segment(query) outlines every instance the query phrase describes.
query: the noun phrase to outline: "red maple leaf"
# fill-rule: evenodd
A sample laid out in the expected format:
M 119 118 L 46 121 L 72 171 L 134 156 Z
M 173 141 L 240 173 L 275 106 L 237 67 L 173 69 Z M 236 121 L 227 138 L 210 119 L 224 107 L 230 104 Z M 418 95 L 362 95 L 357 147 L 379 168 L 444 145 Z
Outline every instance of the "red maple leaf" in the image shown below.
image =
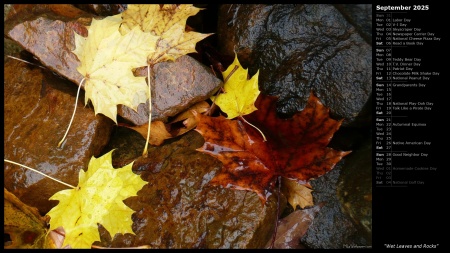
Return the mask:
M 329 117 L 329 109 L 324 106 L 312 92 L 304 109 L 288 119 L 282 119 L 276 116 L 276 97 L 260 95 L 255 103 L 258 110 L 246 116 L 245 119 L 260 129 L 266 137 L 267 141 L 263 141 L 262 135 L 254 128 L 241 119 L 229 120 L 222 116 L 216 117 L 209 117 L 198 113 L 199 121 L 196 130 L 203 135 L 205 142 L 203 146 L 197 150 L 217 158 L 223 163 L 223 167 L 217 175 L 211 180 L 210 184 L 236 189 L 253 191 L 257 193 L 264 205 L 270 195 L 278 176 L 296 180 L 300 183 L 306 183 L 311 179 L 319 177 L 332 169 L 341 159 L 351 151 L 338 151 L 327 147 L 333 135 L 340 127 L 342 120 L 337 121 Z

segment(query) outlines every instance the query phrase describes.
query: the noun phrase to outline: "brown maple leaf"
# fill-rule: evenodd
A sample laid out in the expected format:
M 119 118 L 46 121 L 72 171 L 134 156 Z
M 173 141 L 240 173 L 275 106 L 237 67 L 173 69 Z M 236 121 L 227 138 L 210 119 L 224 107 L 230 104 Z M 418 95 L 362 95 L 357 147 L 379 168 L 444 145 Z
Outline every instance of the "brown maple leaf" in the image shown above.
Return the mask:
M 253 191 L 257 193 L 264 205 L 271 193 L 278 176 L 292 179 L 305 184 L 311 179 L 319 177 L 332 169 L 341 159 L 351 151 L 338 151 L 327 147 L 333 135 L 338 129 L 342 122 L 329 118 L 329 109 L 324 106 L 312 92 L 304 109 L 288 119 L 280 119 L 276 114 L 276 97 L 260 95 L 255 103 L 258 110 L 244 118 L 260 129 L 267 136 L 267 142 L 263 141 L 261 134 L 253 127 L 240 120 L 229 120 L 222 116 L 216 117 L 210 117 L 198 114 L 199 120 L 196 130 L 203 135 L 205 142 L 203 146 L 197 150 L 218 158 L 223 164 L 221 171 L 211 180 L 212 184 L 230 188 Z
M 210 106 L 206 101 L 202 101 L 195 104 L 188 109 L 176 115 L 174 119 L 167 123 L 160 121 L 152 121 L 151 123 L 152 135 L 150 135 L 149 144 L 156 146 L 160 146 L 167 139 L 173 138 L 181 135 L 187 132 L 196 127 L 197 123 L 197 119 L 192 112 L 199 113 L 204 113 L 209 110 Z M 146 138 L 148 131 L 148 122 L 142 125 L 134 126 L 130 125 L 126 123 L 118 123 L 118 125 L 129 128 L 139 133 L 142 137 Z

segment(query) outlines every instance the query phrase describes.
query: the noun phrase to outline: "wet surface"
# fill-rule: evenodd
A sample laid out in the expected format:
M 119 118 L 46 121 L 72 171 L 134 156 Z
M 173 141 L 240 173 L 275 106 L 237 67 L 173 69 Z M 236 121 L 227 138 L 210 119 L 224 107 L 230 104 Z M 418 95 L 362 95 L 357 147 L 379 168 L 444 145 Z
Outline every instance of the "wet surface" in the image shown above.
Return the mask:
M 98 155 L 109 139 L 113 122 L 101 115 L 95 116 L 92 109 L 83 105 L 83 95 L 79 98 L 77 110 L 73 123 L 66 139 L 61 148 L 56 147 L 67 129 L 74 108 L 76 91 L 76 86 L 65 80 L 58 78 L 50 72 L 28 64 L 11 59 L 5 61 L 4 92 L 4 157 L 9 160 L 23 164 L 72 185 L 76 185 L 78 181 L 78 173 L 80 169 L 85 169 L 91 156 Z M 4 172 L 4 179 L 5 187 L 27 204 L 38 208 L 41 214 L 46 214 L 57 202 L 48 200 L 54 193 L 68 187 L 19 166 L 5 163 Z
M 349 215 L 356 225 L 362 235 L 365 235 L 365 239 L 371 242 L 372 238 L 372 143 L 369 139 L 358 151 L 348 157 L 348 159 L 342 169 L 337 188 L 337 195 L 344 211 Z
M 78 85 L 83 77 L 76 69 L 80 63 L 76 55 L 71 51 L 75 49 L 74 38 L 74 31 L 83 36 L 87 36 L 87 27 L 90 23 L 93 15 L 83 11 L 71 5 L 62 5 L 58 6 L 50 5 L 19 5 L 13 10 L 5 22 L 5 34 L 34 55 L 48 68 Z M 169 117 L 178 114 L 196 103 L 209 98 L 222 84 L 221 80 L 215 77 L 211 70 L 189 56 L 184 56 L 173 62 L 163 62 L 158 64 L 153 68 L 152 89 L 152 120 L 165 120 Z M 130 108 L 119 105 L 117 114 L 136 125 L 141 125 L 148 122 L 149 108 L 148 104 L 140 104 L 137 113 Z M 147 70 L 142 68 L 142 76 L 147 76 Z
M 195 131 L 191 131 L 181 137 L 171 140 L 163 146 L 151 148 L 147 159 L 141 157 L 134 161 L 133 170 L 149 183 L 137 195 L 124 201 L 136 212 L 133 216 L 133 230 L 137 235 L 118 235 L 111 241 L 110 237 L 102 230 L 102 245 L 116 247 L 149 245 L 153 248 L 261 248 L 267 243 L 273 231 L 276 218 L 276 198 L 271 197 L 263 208 L 257 194 L 246 191 L 233 190 L 209 185 L 210 181 L 219 170 L 221 163 L 214 158 L 196 151 L 203 143 L 203 137 Z M 120 160 L 123 154 L 112 161 L 116 164 L 124 164 Z
M 330 110 L 332 117 L 339 119 L 344 118 L 343 126 L 352 125 L 357 118 L 371 94 L 372 70 L 371 46 L 361 36 L 356 28 L 332 5 L 234 5 L 223 5 L 220 10 L 218 31 L 219 43 L 222 51 L 231 56 L 235 47 L 242 65 L 247 66 L 251 75 L 260 70 L 259 85 L 262 92 L 280 97 L 277 108 L 278 112 L 288 117 L 294 113 L 304 108 L 311 89 Z
M 133 230 L 137 235 L 110 235 L 100 226 L 102 242 L 97 244 L 107 247 L 119 247 L 149 245 L 153 248 L 263 248 L 271 239 L 276 218 L 276 194 L 270 197 L 264 208 L 256 194 L 245 191 L 227 189 L 209 184 L 220 168 L 221 162 L 195 150 L 203 145 L 203 138 L 195 131 L 167 141 L 161 147 L 150 147 L 148 159 L 140 158 L 146 140 L 133 130 L 113 126 L 112 121 L 100 115 L 94 116 L 93 108 L 84 106 L 84 98 L 80 96 L 75 122 L 62 149 L 55 148 L 65 131 L 72 113 L 79 76 L 73 58 L 73 29 L 83 35 L 92 15 L 70 6 L 35 5 L 15 6 L 11 19 L 5 23 L 5 35 L 13 36 L 39 59 L 43 65 L 72 81 L 68 82 L 47 71 L 10 59 L 5 62 L 5 125 L 4 140 L 5 158 L 22 163 L 76 186 L 79 170 L 86 167 L 91 156 L 98 156 L 115 148 L 113 155 L 113 167 L 121 167 L 135 160 L 133 170 L 149 183 L 135 196 L 124 201 L 137 213 L 133 214 Z M 277 112 L 286 117 L 301 109 L 312 87 L 336 119 L 345 118 L 343 126 L 335 135 L 330 145 L 341 150 L 353 150 L 352 159 L 345 159 L 327 174 L 312 181 L 314 203 L 324 203 L 298 247 L 317 248 L 342 248 L 344 244 L 370 245 L 367 234 L 371 221 L 370 196 L 366 180 L 372 178 L 364 172 L 358 174 L 368 161 L 362 162 L 365 153 L 357 152 L 370 124 L 371 87 L 370 44 L 371 30 L 367 21 L 367 5 L 324 5 L 319 8 L 313 5 L 234 5 L 223 5 L 219 21 L 219 40 L 225 52 L 233 57 L 235 48 L 244 67 L 249 67 L 252 75 L 260 68 L 260 86 L 267 92 L 281 97 Z M 152 92 L 153 119 L 165 119 L 200 100 L 205 100 L 221 83 L 208 68 L 186 56 L 173 63 L 156 64 L 151 85 L 158 84 Z M 47 200 L 54 192 L 68 188 L 18 166 L 4 163 L 5 186 L 28 205 L 38 207 L 42 216 L 58 202 Z M 141 104 L 139 113 L 119 108 L 126 121 L 138 124 L 147 122 L 148 105 Z M 97 14 L 118 11 L 119 6 L 93 5 L 84 10 Z M 287 200 L 283 197 L 279 212 L 287 215 L 294 210 L 285 207 Z
M 357 228 L 347 214 L 343 213 L 341 209 L 341 205 L 336 194 L 337 182 L 343 166 L 345 164 L 346 158 L 344 158 L 342 162 L 336 165 L 335 168 L 323 176 L 311 181 L 313 192 L 314 203 L 323 203 L 323 206 L 318 214 L 315 216 L 314 221 L 300 242 L 306 246 L 306 247 L 316 249 L 337 249 L 344 248 L 345 244 L 350 245 L 354 244 L 361 245 L 369 245 L 369 243 L 365 240 L 364 235 L 359 232 Z
M 75 49 L 73 30 L 82 31 L 86 34 L 88 30 L 83 27 L 90 24 L 92 15 L 82 11 L 71 5 L 14 5 L 13 10 L 10 11 L 8 18 L 5 22 L 4 33 L 39 59 L 48 68 L 75 83 L 79 83 L 83 77 L 76 69 L 79 63 L 78 59 L 75 54 L 71 53 L 71 50 Z
M 182 56 L 174 62 L 162 62 L 155 65 L 152 71 L 152 76 L 151 80 L 152 88 L 152 121 L 157 120 L 167 121 L 167 117 L 173 116 L 185 110 L 196 103 L 207 99 L 213 95 L 222 85 L 222 81 L 214 76 L 211 70 L 190 56 Z M 148 100 L 146 104 L 139 104 L 137 112 L 127 107 L 119 105 L 118 109 L 118 114 L 130 121 L 136 125 L 141 125 L 148 122 L 149 105 L 148 107 Z M 140 76 L 147 76 L 147 68 L 143 68 L 137 74 Z

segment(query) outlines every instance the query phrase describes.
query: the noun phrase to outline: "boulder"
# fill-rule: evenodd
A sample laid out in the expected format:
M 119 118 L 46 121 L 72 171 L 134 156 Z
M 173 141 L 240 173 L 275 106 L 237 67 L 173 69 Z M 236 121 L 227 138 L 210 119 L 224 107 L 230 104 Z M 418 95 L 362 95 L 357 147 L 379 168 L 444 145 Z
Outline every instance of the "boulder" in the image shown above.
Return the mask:
M 259 69 L 259 85 L 262 92 L 280 97 L 277 106 L 277 111 L 287 117 L 304 108 L 311 89 L 330 111 L 332 117 L 338 119 L 344 119 L 343 126 L 359 127 L 368 122 L 357 118 L 370 116 L 370 108 L 364 107 L 371 95 L 372 89 L 372 46 L 362 37 L 367 36 L 360 33 L 360 26 L 355 26 L 356 22 L 371 22 L 371 16 L 364 16 L 349 22 L 348 17 L 353 9 L 346 8 L 346 16 L 334 6 L 327 4 L 267 5 L 263 4 L 253 5 L 231 4 L 233 5 L 222 5 L 219 12 L 218 31 L 218 40 L 220 49 L 224 54 L 231 55 L 236 51 L 242 65 L 249 68 L 249 74 L 253 76 Z
M 74 31 L 83 36 L 87 36 L 86 26 L 90 25 L 92 18 L 103 18 L 87 13 L 69 4 L 55 5 L 14 5 L 12 11 L 5 22 L 4 34 L 31 53 L 48 68 L 78 85 L 83 77 L 77 70 L 80 63 L 76 55 L 71 52 L 75 49 L 74 36 Z M 155 65 L 152 72 L 152 120 L 159 120 L 166 121 L 168 117 L 173 116 L 187 109 L 191 106 L 212 96 L 222 85 L 222 81 L 215 76 L 211 70 L 188 55 L 179 58 L 174 62 L 163 62 Z M 141 125 L 148 122 L 148 100 L 146 104 L 141 104 L 136 112 L 130 108 L 119 105 L 117 114 L 135 125 Z M 146 68 L 141 70 L 137 75 L 147 76 Z
M 4 158 L 11 161 L 25 165 L 71 185 L 76 186 L 78 182 L 78 174 L 81 169 L 86 169 L 90 158 L 99 154 L 110 138 L 113 122 L 102 115 L 95 116 L 91 109 L 83 105 L 84 95 L 82 90 L 78 100 L 77 109 L 73 122 L 66 139 L 60 148 L 56 146 L 64 136 L 74 109 L 77 87 L 67 80 L 59 78 L 50 72 L 29 64 L 11 59 L 7 59 L 4 68 Z M 41 215 L 45 215 L 58 202 L 47 200 L 55 193 L 68 187 L 25 168 L 5 162 L 4 167 L 4 187 L 27 205 L 38 208 Z
M 133 215 L 133 230 L 137 235 L 126 234 L 122 235 L 109 235 L 104 228 L 100 229 L 102 241 L 99 245 L 106 247 L 133 247 L 147 245 L 154 248 L 263 248 L 272 235 L 277 217 L 277 201 L 276 194 L 272 195 L 264 206 L 256 193 L 247 191 L 230 189 L 209 185 L 209 183 L 222 166 L 221 162 L 196 150 L 202 146 L 204 141 L 202 136 L 195 131 L 191 131 L 180 137 L 167 141 L 164 145 L 157 147 L 150 147 L 148 158 L 140 157 L 136 160 L 132 159 L 141 150 L 145 142 L 138 134 L 131 135 L 127 133 L 132 130 L 124 128 L 117 132 L 104 152 L 116 148 L 129 146 L 130 150 L 118 149 L 113 153 L 113 165 L 122 166 L 134 161 L 133 172 L 140 174 L 142 179 L 149 182 L 138 192 L 138 196 L 129 198 L 124 201 L 129 207 L 136 211 Z

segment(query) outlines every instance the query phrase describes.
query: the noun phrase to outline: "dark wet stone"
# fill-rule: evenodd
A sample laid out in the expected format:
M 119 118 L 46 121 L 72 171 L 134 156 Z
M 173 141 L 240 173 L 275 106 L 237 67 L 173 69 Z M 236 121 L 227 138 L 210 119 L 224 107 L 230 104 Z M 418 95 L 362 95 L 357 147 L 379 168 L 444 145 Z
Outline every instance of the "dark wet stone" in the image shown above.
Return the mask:
M 314 201 L 316 204 L 320 203 L 324 204 L 320 211 L 316 216 L 312 224 L 308 229 L 306 233 L 301 240 L 302 244 L 309 248 L 320 249 L 337 249 L 344 248 L 348 245 L 370 245 L 358 231 L 351 219 L 342 211 L 341 206 L 336 194 L 337 181 L 339 177 L 342 167 L 345 162 L 346 157 L 344 157 L 342 161 L 335 166 L 335 168 L 324 175 L 310 182 L 314 191 L 312 192 Z
M 128 164 L 141 156 L 144 149 L 145 143 L 146 140 L 138 132 L 126 127 L 114 127 L 114 131 L 113 129 L 110 140 L 106 146 L 105 146 L 101 155 L 103 155 L 114 149 L 116 150 L 112 154 L 112 164 L 115 168 L 124 166 Z
M 71 5 L 43 5 L 38 7 L 26 5 L 20 8 L 5 21 L 4 34 L 22 46 L 37 57 L 45 66 L 78 85 L 83 77 L 76 69 L 79 64 L 79 60 L 71 51 L 75 49 L 74 40 L 74 29 L 81 35 L 86 36 L 87 32 L 86 26 L 90 24 L 92 15 L 82 11 Z M 157 64 L 154 68 L 155 78 L 152 82 L 152 120 L 164 120 L 181 112 L 198 102 L 209 98 L 222 84 L 221 80 L 215 77 L 211 70 L 188 56 L 182 56 L 175 62 L 165 62 Z M 119 105 L 118 114 L 133 124 L 140 125 L 148 122 L 148 103 L 139 105 L 137 114 L 131 109 Z
M 337 189 L 338 198 L 345 213 L 349 215 L 356 225 L 362 235 L 364 235 L 367 240 L 371 242 L 372 238 L 372 141 L 367 141 L 361 148 L 348 156 L 346 160 L 345 164 L 341 170 L 341 174 L 339 178 Z
M 289 116 L 298 111 L 303 109 L 309 96 L 310 90 L 314 91 L 324 105 L 330 108 L 331 116 L 338 119 L 344 118 L 343 126 L 354 124 L 361 111 L 368 100 L 372 90 L 372 57 L 371 46 L 361 36 L 356 28 L 332 5 L 321 4 L 305 5 L 244 5 L 235 4 L 221 6 L 219 14 L 218 37 L 219 45 L 222 52 L 232 56 L 234 48 L 243 66 L 248 67 L 251 76 L 259 69 L 259 86 L 264 93 L 280 96 L 277 109 L 279 113 Z
M 222 5 L 219 10 L 218 25 L 218 37 L 219 49 L 226 54 L 234 55 L 233 51 L 235 50 L 239 55 L 239 60 L 241 64 L 252 64 L 253 60 L 252 56 L 259 45 L 258 39 L 263 36 L 266 32 L 265 22 L 274 7 L 261 4 L 249 5 L 231 4 L 233 5 Z
M 118 14 L 124 11 L 126 7 L 126 4 L 75 4 L 74 6 L 82 10 L 95 15 L 102 16 L 110 16 Z
M 328 146 L 328 147 L 333 148 L 337 150 L 350 151 L 358 149 L 367 138 L 371 137 L 371 133 L 370 128 L 364 128 L 344 127 L 340 127 L 334 134 Z
M 159 120 L 166 121 L 168 117 L 173 116 L 187 109 L 196 103 L 210 98 L 219 88 L 222 84 L 222 81 L 214 76 L 211 70 L 190 56 L 185 55 L 180 57 L 174 62 L 162 62 L 154 66 L 151 79 L 152 89 L 152 120 Z M 148 100 L 146 104 L 139 104 L 137 112 L 126 106 L 119 105 L 118 110 L 118 114 L 127 119 L 136 125 L 140 125 L 148 123 L 149 105 L 148 107 Z M 147 76 L 147 69 L 143 68 L 138 74 L 140 76 Z
M 351 24 L 356 27 L 357 30 L 364 39 L 368 44 L 372 45 L 372 4 L 335 4 L 336 8 L 340 11 Z
M 85 92 L 81 91 L 74 120 L 65 142 L 61 148 L 56 147 L 64 135 L 73 112 L 77 87 L 66 80 L 58 78 L 49 71 L 12 59 L 6 59 L 4 69 L 4 158 L 28 166 L 69 184 L 77 185 L 79 171 L 86 168 L 91 157 L 98 155 L 109 140 L 113 121 L 101 115 L 95 116 L 93 109 L 83 105 Z M 42 216 L 58 203 L 47 199 L 55 193 L 68 187 L 42 176 L 35 172 L 4 162 L 4 186 L 26 204 L 38 208 Z
M 272 235 L 276 217 L 276 198 L 271 196 L 263 208 L 259 197 L 253 192 L 226 189 L 221 187 L 209 185 L 209 182 L 219 170 L 222 164 L 218 160 L 195 150 L 202 146 L 204 141 L 202 136 L 193 130 L 180 137 L 172 140 L 159 147 L 150 147 L 147 159 L 140 157 L 134 162 L 133 170 L 149 183 L 138 192 L 138 196 L 130 198 L 124 201 L 129 207 L 136 211 L 133 215 L 133 230 L 137 235 L 130 234 L 111 236 L 102 228 L 100 229 L 102 241 L 99 245 L 107 247 L 117 247 L 149 245 L 153 248 L 263 248 Z M 125 163 L 116 159 L 112 163 L 119 164 Z M 115 145 L 122 146 L 118 140 Z M 143 146 L 137 148 L 141 152 Z M 117 157 L 127 157 L 122 154 Z

